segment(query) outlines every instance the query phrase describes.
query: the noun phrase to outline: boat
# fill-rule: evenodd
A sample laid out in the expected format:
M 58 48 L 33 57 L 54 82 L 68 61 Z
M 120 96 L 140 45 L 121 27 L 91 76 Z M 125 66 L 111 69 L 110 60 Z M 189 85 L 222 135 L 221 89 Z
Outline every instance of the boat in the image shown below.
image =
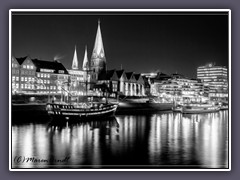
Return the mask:
M 228 110 L 228 105 L 221 105 L 220 108 L 220 110 Z
M 216 105 L 208 104 L 185 104 L 187 105 L 182 105 L 181 109 L 179 108 L 180 111 L 184 114 L 192 114 L 207 113 L 218 112 L 220 109 L 220 107 Z
M 177 105 L 173 107 L 172 108 L 173 113 L 174 112 L 178 112 L 182 113 L 182 109 L 183 109 L 182 105 Z
M 93 103 L 90 106 L 82 105 L 65 104 L 59 103 L 47 103 L 46 108 L 48 115 L 54 119 L 74 120 L 85 120 L 89 119 L 92 120 L 96 120 L 102 118 L 110 117 L 115 115 L 116 110 L 118 106 L 118 104 L 108 103 Z

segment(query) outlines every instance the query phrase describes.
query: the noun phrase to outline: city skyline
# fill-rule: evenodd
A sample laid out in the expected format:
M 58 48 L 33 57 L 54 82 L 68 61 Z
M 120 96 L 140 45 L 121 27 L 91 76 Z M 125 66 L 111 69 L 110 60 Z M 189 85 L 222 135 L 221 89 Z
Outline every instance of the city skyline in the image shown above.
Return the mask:
M 13 15 L 12 20 L 12 55 L 16 57 L 28 56 L 44 60 L 51 60 L 55 59 L 60 60 L 67 69 L 71 69 L 75 46 L 76 44 L 77 53 L 79 64 L 82 64 L 84 56 L 85 46 L 88 47 L 89 60 L 91 57 L 99 19 L 101 22 L 101 29 L 107 64 L 107 69 L 120 69 L 121 67 L 127 71 L 133 71 L 138 73 L 159 71 L 167 74 L 178 73 L 195 78 L 197 67 L 212 62 L 222 66 L 228 67 L 228 17 L 227 13 L 174 13 L 137 13 L 132 14 L 116 13 L 72 13 L 60 14 L 54 13 L 46 14 L 37 12 L 37 14 L 31 13 L 18 13 Z

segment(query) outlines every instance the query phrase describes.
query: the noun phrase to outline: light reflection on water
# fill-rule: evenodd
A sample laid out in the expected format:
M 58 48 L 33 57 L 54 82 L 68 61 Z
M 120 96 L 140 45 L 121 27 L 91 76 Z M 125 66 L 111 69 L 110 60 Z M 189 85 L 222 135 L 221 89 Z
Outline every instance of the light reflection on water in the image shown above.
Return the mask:
M 12 164 L 13 168 L 74 168 L 127 167 L 182 168 L 228 168 L 228 111 L 221 111 L 217 113 L 213 113 L 197 115 L 183 115 L 179 113 L 165 113 L 141 116 L 129 115 L 124 115 L 118 116 L 114 119 L 99 122 L 96 121 L 73 124 L 68 123 L 58 124 L 51 123 L 43 124 L 32 123 L 28 124 L 13 124 L 12 129 Z M 32 157 L 43 162 L 26 162 L 26 159 Z

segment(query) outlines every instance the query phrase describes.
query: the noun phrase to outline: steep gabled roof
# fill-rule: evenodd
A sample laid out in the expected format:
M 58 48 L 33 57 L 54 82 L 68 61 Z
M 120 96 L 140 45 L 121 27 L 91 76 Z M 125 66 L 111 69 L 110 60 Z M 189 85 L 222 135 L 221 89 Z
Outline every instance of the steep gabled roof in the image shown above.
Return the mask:
M 119 79 L 121 78 L 124 73 L 124 70 L 117 70 L 116 72 Z
M 144 84 L 144 81 L 142 76 L 140 75 L 142 74 L 134 74 L 134 76 L 137 82 L 143 84 Z
M 26 57 L 15 58 L 18 62 L 20 66 L 25 60 L 26 60 L 28 56 L 24 56 Z
M 63 65 L 63 64 L 57 61 L 47 61 L 35 59 L 32 59 L 32 61 L 36 67 L 37 68 L 36 71 L 39 72 L 41 68 L 42 69 L 50 69 L 54 70 L 54 73 L 58 73 L 59 69 L 60 70 L 64 71 L 64 74 L 68 74 L 68 72 L 64 66 Z
M 125 73 L 128 80 L 128 81 L 132 82 L 136 82 L 135 75 L 134 77 L 134 72 L 127 72 Z
M 133 72 L 127 72 L 125 73 L 128 80 L 130 80 L 133 75 Z
M 138 81 L 139 77 L 140 79 L 140 74 L 134 74 L 135 79 Z

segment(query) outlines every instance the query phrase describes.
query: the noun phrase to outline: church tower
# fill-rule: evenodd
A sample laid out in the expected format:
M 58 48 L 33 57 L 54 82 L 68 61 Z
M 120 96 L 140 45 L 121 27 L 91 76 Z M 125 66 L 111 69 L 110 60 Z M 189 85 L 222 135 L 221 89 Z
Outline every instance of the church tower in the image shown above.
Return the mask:
M 82 70 L 87 71 L 89 71 L 89 64 L 87 52 L 87 45 L 85 48 L 85 52 L 83 61 Z
M 106 59 L 104 49 L 102 38 L 100 26 L 100 21 L 98 21 L 98 25 L 96 37 L 94 46 L 91 58 L 91 68 L 92 78 L 90 78 L 94 81 L 96 81 L 98 78 L 99 73 L 106 71 Z
M 72 67 L 73 70 L 77 70 L 78 68 L 78 61 L 76 49 L 76 45 L 75 44 L 75 49 L 73 58 Z

